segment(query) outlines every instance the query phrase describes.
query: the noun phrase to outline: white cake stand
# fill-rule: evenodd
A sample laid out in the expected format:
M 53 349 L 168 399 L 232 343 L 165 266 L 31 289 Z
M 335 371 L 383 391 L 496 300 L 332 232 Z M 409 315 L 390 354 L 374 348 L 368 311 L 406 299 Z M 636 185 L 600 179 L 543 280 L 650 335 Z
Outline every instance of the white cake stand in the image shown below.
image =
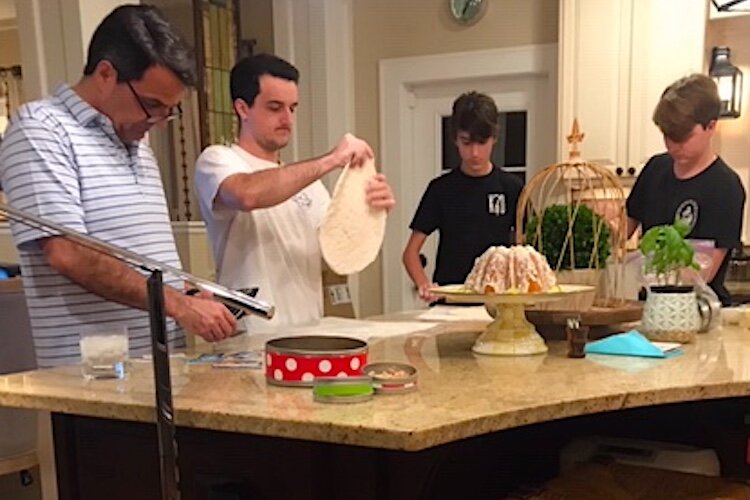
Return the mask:
M 480 294 L 467 289 L 462 285 L 447 285 L 433 288 L 429 290 L 436 296 L 444 297 L 447 302 L 460 303 L 483 303 L 490 309 L 495 308 L 497 312 L 494 319 L 476 341 L 472 349 L 476 353 L 488 355 L 511 356 L 529 355 L 546 353 L 548 349 L 543 339 L 525 316 L 525 306 L 561 299 L 569 295 L 594 290 L 591 285 L 557 285 L 551 292 L 527 293 Z

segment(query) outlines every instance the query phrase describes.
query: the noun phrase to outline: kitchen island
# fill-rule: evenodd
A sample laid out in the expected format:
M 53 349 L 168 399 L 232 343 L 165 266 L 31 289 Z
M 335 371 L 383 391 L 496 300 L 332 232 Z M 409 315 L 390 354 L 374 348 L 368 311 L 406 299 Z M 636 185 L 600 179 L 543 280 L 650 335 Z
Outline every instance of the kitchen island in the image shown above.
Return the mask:
M 313 403 L 311 389 L 268 386 L 260 369 L 227 370 L 197 365 L 173 366 L 174 404 L 183 498 L 209 498 L 209 492 L 223 491 L 231 498 L 434 498 L 458 494 L 494 498 L 524 482 L 543 480 L 556 471 L 557 454 L 566 441 L 584 434 L 603 434 L 677 441 L 717 448 L 725 471 L 733 475 L 745 474 L 744 445 L 750 432 L 744 426 L 744 413 L 750 409 L 750 330 L 727 326 L 699 336 L 695 344 L 685 346 L 683 355 L 667 359 L 654 359 L 588 355 L 585 359 L 567 359 L 565 343 L 550 341 L 547 355 L 507 358 L 475 355 L 470 348 L 484 324 L 474 321 L 439 323 L 417 332 L 371 340 L 370 361 L 406 361 L 419 369 L 419 391 L 410 394 L 379 396 L 368 402 L 346 405 Z M 84 381 L 77 366 L 0 376 L 0 406 L 52 411 L 61 498 L 157 498 L 159 483 L 151 364 L 133 361 L 126 380 Z M 268 336 L 245 336 L 232 340 L 231 349 L 261 348 Z

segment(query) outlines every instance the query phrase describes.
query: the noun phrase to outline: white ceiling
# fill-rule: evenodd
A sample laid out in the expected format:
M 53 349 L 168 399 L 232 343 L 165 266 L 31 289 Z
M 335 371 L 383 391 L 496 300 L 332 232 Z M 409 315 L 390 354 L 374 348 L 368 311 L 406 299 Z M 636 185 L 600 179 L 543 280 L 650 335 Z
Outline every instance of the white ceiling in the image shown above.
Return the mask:
M 16 16 L 15 4 L 15 0 L 0 0 L 0 20 L 10 19 L 14 19 Z

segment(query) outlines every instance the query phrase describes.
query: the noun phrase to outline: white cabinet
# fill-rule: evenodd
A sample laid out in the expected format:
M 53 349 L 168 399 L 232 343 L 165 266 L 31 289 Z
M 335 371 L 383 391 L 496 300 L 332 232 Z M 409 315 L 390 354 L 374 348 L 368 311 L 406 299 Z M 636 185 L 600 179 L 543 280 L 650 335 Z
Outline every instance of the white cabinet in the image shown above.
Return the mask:
M 559 91 L 559 126 L 558 158 L 564 158 L 568 149 L 565 134 L 576 116 L 586 136 L 582 148 L 583 157 L 590 160 L 608 159 L 620 166 L 638 166 L 652 155 L 664 150 L 662 138 L 651 118 L 653 110 L 664 88 L 679 77 L 704 70 L 704 44 L 707 10 L 707 0 L 560 0 Z

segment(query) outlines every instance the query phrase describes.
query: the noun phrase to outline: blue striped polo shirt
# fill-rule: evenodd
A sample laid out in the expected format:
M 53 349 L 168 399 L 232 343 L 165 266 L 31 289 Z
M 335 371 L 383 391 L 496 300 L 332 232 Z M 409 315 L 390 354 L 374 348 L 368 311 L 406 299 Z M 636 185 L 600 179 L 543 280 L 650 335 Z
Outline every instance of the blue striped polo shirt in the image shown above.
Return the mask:
M 142 140 L 125 146 L 117 135 L 110 120 L 81 99 L 69 85 L 61 85 L 50 97 L 23 105 L 12 119 L 0 148 L 0 182 L 11 205 L 70 228 L 173 266 L 180 267 L 158 167 L 150 147 Z M 49 265 L 37 241 L 51 234 L 13 222 L 10 227 L 19 253 L 38 366 L 48 367 L 79 362 L 79 335 L 84 329 L 124 325 L 128 327 L 131 356 L 150 354 L 150 334 L 148 312 L 109 301 L 89 292 L 55 271 Z M 180 328 L 170 318 L 167 322 L 168 338 L 172 346 L 183 346 L 184 336 Z M 181 287 L 181 282 L 165 275 L 164 279 L 170 285 Z

